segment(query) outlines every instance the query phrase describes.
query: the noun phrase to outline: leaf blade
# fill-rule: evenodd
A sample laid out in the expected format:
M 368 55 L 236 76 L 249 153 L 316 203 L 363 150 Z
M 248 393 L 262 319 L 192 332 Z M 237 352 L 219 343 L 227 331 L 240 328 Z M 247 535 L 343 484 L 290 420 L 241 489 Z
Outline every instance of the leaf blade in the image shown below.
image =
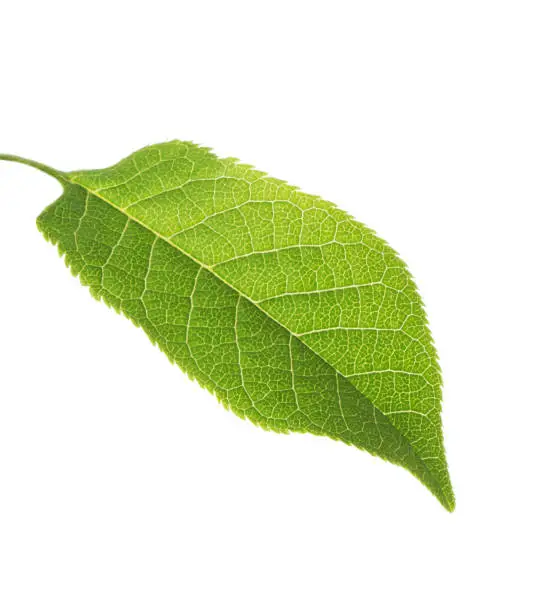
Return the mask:
M 176 350 L 158 341 L 157 330 L 144 330 L 183 369 L 202 383 L 217 361 L 232 366 L 237 362 L 228 330 L 237 331 L 238 314 L 246 317 L 248 305 L 261 317 L 260 330 L 267 320 L 278 326 L 275 345 L 281 353 L 266 358 L 290 366 L 275 378 L 271 366 L 251 370 L 251 392 L 245 403 L 244 380 L 236 392 L 235 369 L 228 376 L 231 393 L 221 392 L 220 400 L 238 413 L 242 411 L 260 425 L 280 431 L 309 431 L 340 439 L 409 468 L 451 511 L 454 501 L 444 456 L 440 418 L 441 378 L 420 298 L 405 266 L 390 247 L 369 230 L 332 205 L 233 160 L 218 160 L 208 149 L 176 142 L 143 149 L 109 169 L 68 173 L 69 180 L 84 191 L 67 199 L 70 208 L 54 219 L 41 215 L 39 228 L 66 253 L 73 271 L 100 296 L 138 323 L 150 315 L 137 306 L 143 294 L 134 294 L 139 282 L 159 282 L 150 266 L 144 274 L 144 256 L 127 267 L 128 252 L 146 252 L 132 224 L 147 231 L 166 261 L 165 248 L 176 250 L 202 271 L 210 293 L 212 277 L 240 301 L 224 308 L 234 316 L 209 345 L 232 347 L 208 356 L 205 339 L 195 330 L 201 366 L 195 371 L 181 348 Z M 324 366 L 332 370 L 309 386 L 307 365 L 296 377 L 294 365 L 316 359 L 314 369 Z M 92 221 L 89 227 L 79 218 L 77 230 L 56 231 L 60 219 L 70 219 L 84 208 Z M 289 422 L 280 407 L 296 404 L 294 415 Z M 234 344 L 239 348 L 239 369 L 243 375 L 240 348 L 244 341 L 244 329 Z M 299 410 L 297 385 L 306 401 L 306 412 Z M 342 420 L 345 406 L 350 411 L 351 428 Z M 216 311 L 205 318 L 209 336 Z M 258 412 L 250 400 L 255 393 L 260 403 Z M 179 338 L 180 345 L 192 346 L 191 338 Z M 281 418 L 273 411 L 264 417 L 263 410 L 276 408 Z M 267 347 L 259 354 L 252 357 L 265 359 Z M 182 310 L 176 312 L 180 322 L 184 317 Z M 111 211 L 121 214 L 114 222 Z M 385 430 L 386 443 L 378 434 Z M 80 232 L 79 241 L 69 237 Z M 211 385 L 222 389 L 220 380 Z M 151 266 L 153 250 L 146 261 Z

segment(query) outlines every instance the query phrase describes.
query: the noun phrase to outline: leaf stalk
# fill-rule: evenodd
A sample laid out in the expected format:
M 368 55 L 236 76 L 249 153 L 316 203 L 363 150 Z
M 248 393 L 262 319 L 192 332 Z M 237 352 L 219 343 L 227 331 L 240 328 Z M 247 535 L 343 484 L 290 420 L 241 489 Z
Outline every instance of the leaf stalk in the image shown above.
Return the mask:
M 7 154 L 0 154 L 0 161 L 9 161 L 29 166 L 37 169 L 58 180 L 63 184 L 65 184 L 69 181 L 64 173 L 42 163 L 26 158 L 15 155 Z

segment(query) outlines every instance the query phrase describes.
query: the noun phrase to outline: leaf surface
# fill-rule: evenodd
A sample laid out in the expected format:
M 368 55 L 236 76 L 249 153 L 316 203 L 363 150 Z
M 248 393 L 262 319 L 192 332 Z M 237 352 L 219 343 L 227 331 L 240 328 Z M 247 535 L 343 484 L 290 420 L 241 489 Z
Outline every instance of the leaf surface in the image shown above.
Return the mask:
M 38 217 L 38 227 L 47 239 L 56 244 L 72 270 L 93 295 L 132 319 L 169 358 L 235 413 L 267 429 L 282 432 L 309 432 L 343 441 L 407 468 L 451 511 L 455 505 L 448 473 L 441 430 L 441 375 L 420 297 L 405 264 L 380 237 L 331 203 L 303 192 L 234 159 L 218 159 L 210 150 L 190 143 L 177 141 L 146 147 L 108 169 L 62 173 L 34 164 L 62 180 L 64 194 Z

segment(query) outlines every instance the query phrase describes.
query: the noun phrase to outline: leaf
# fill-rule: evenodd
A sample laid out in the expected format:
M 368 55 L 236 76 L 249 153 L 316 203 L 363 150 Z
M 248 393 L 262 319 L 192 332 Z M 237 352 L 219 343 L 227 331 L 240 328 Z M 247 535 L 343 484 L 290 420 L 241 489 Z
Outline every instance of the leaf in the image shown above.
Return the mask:
M 37 163 L 10 156 L 0 157 L 33 165 L 61 180 L 65 193 L 39 216 L 36 224 L 47 239 L 57 245 L 68 266 L 94 296 L 129 317 L 176 364 L 235 413 L 265 428 L 279 432 L 309 432 L 340 440 L 407 468 L 451 511 L 455 503 L 446 464 L 441 427 L 441 376 L 422 303 L 410 274 L 395 252 L 369 229 L 332 204 L 303 192 L 234 159 L 218 159 L 210 150 L 187 142 L 176 141 L 144 148 L 108 169 L 62 173 Z

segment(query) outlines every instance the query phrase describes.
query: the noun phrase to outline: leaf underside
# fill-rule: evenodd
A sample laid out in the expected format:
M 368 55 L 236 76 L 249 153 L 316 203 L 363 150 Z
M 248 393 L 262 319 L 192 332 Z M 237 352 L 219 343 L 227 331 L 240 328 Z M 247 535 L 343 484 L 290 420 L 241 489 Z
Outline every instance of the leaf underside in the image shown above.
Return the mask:
M 422 303 L 408 270 L 396 253 L 370 230 L 331 203 L 307 194 L 234 159 L 218 159 L 210 150 L 190 143 L 176 141 L 144 148 L 109 169 L 63 173 L 64 194 L 41 214 L 36 223 L 46 238 L 57 245 L 71 269 L 95 296 L 129 317 L 181 369 L 218 397 L 227 408 L 264 428 L 280 432 L 309 432 L 341 440 L 408 469 L 451 511 L 455 505 L 448 473 L 441 431 L 441 376 Z

